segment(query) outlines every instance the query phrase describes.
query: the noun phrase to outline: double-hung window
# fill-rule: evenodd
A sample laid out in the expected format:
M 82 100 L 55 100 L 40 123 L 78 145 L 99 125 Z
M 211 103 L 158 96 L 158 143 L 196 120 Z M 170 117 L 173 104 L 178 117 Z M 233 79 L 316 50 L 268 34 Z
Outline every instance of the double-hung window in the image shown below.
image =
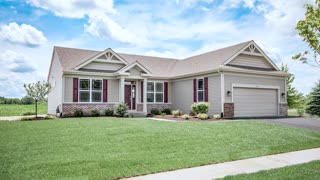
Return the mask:
M 203 78 L 201 79 L 197 79 L 197 102 L 203 102 L 204 100 L 204 80 Z
M 162 82 L 148 82 L 147 85 L 147 102 L 150 102 L 163 103 L 164 99 L 164 83 Z
M 92 79 L 80 79 L 79 88 L 79 102 L 102 102 L 102 80 Z

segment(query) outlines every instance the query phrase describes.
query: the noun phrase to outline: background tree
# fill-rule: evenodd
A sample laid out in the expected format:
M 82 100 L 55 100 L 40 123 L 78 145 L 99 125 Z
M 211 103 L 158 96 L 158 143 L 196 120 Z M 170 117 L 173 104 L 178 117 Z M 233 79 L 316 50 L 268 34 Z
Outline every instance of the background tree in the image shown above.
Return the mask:
M 298 92 L 298 91 L 292 84 L 295 78 L 294 75 L 292 75 L 286 78 L 286 82 L 287 92 L 286 91 L 288 107 L 292 109 L 293 108 L 299 109 L 303 109 L 304 103 L 304 99 L 303 94 Z M 289 69 L 287 65 L 282 64 L 281 66 L 281 70 L 285 72 L 289 72 Z
M 312 115 L 315 115 L 320 116 L 320 80 L 312 90 L 308 97 L 308 100 L 306 104 L 306 112 Z
M 51 85 L 50 84 L 46 82 L 42 82 L 38 81 L 38 82 L 30 84 L 24 84 L 24 88 L 26 89 L 27 93 L 28 96 L 34 99 L 35 104 L 35 108 L 36 120 L 37 118 L 37 111 L 38 113 L 37 105 L 38 101 L 44 100 L 49 93 L 51 89 Z
M 320 62 L 318 58 L 320 54 L 320 23 L 320 5 L 319 0 L 315 0 L 315 5 L 307 4 L 305 5 L 306 11 L 304 20 L 301 20 L 297 23 L 296 30 L 298 30 L 299 34 L 308 45 L 309 47 L 313 52 L 309 53 L 311 52 L 306 51 L 301 53 L 301 52 L 292 57 L 294 58 L 292 59 L 302 61 L 302 62 L 313 66 L 320 67 Z M 314 61 L 316 63 L 311 63 L 312 60 L 308 60 L 307 55 L 313 55 Z

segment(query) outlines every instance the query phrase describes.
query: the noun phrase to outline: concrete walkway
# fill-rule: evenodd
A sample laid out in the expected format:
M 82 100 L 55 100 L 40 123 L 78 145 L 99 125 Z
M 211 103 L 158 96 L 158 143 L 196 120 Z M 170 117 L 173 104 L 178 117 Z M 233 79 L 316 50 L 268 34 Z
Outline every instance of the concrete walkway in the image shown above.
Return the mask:
M 153 174 L 148 175 L 129 178 L 127 179 L 134 180 L 195 180 L 210 180 L 218 178 L 222 178 L 229 175 L 234 175 L 246 173 L 252 173 L 257 172 L 262 170 L 266 170 L 288 166 L 293 165 L 305 163 L 315 160 L 320 160 L 320 148 L 291 152 L 273 155 L 265 156 L 254 158 L 234 161 L 217 164 L 202 166 L 193 168 L 183 169 L 172 171 Z
M 36 115 L 28 115 L 26 116 L 0 116 L 0 121 L 21 121 L 19 120 L 23 117 L 32 117 Z M 38 117 L 44 117 L 47 115 L 45 114 L 39 114 Z

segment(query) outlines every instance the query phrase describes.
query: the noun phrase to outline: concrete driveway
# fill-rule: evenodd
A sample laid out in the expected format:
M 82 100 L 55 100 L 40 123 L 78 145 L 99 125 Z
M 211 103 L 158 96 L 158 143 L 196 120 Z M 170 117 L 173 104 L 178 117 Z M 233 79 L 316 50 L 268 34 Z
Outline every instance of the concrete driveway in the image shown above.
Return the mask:
M 262 121 L 268 122 L 276 124 L 288 126 L 293 127 L 302 128 L 311 130 L 320 131 L 320 118 L 312 118 L 301 117 L 297 118 L 288 118 L 270 119 L 262 119 Z

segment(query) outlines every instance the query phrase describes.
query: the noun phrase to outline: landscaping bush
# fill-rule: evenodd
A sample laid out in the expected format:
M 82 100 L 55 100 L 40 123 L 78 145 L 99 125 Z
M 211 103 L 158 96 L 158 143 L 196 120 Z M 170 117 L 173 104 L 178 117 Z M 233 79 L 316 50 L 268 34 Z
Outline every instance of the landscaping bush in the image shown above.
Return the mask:
M 34 120 L 34 117 L 21 117 L 20 120 L 23 121 L 30 121 Z
M 152 108 L 150 112 L 152 113 L 150 114 L 156 115 L 160 115 L 160 110 L 156 108 Z
M 111 109 L 106 109 L 105 112 L 105 116 L 113 116 L 113 110 Z
M 100 113 L 97 109 L 93 109 L 91 112 L 91 116 L 96 117 L 100 116 Z
M 190 111 L 189 114 L 189 116 L 196 116 L 196 113 L 194 111 Z
M 167 114 L 165 115 L 170 115 L 171 113 L 171 109 L 167 108 L 164 109 L 160 112 Z
M 197 114 L 202 113 L 207 114 L 210 106 L 210 104 L 206 102 L 198 102 L 200 103 L 195 103 L 191 105 L 191 110 Z
M 172 111 L 172 114 L 174 117 L 175 118 L 179 116 L 180 112 L 179 110 L 174 110 L 176 111 Z
M 124 117 L 124 115 L 128 112 L 128 108 L 129 109 L 127 104 L 125 103 L 121 103 L 119 104 L 115 107 L 116 109 L 117 116 L 118 114 L 120 117 Z
M 204 113 L 199 113 L 197 116 L 199 119 L 204 120 L 208 119 L 208 115 Z
M 182 114 L 182 118 L 185 120 L 189 119 L 189 115 L 188 114 L 184 114 L 183 116 Z
M 168 115 L 165 113 L 161 113 L 161 117 L 162 116 Z
M 83 110 L 79 108 L 77 108 L 76 110 L 75 108 L 74 115 L 76 117 L 83 117 L 84 115 Z
M 27 112 L 23 113 L 24 116 L 29 115 L 35 115 L 35 112 Z
M 220 119 L 222 117 L 218 114 L 216 114 L 212 116 L 214 117 L 212 118 L 216 119 Z

